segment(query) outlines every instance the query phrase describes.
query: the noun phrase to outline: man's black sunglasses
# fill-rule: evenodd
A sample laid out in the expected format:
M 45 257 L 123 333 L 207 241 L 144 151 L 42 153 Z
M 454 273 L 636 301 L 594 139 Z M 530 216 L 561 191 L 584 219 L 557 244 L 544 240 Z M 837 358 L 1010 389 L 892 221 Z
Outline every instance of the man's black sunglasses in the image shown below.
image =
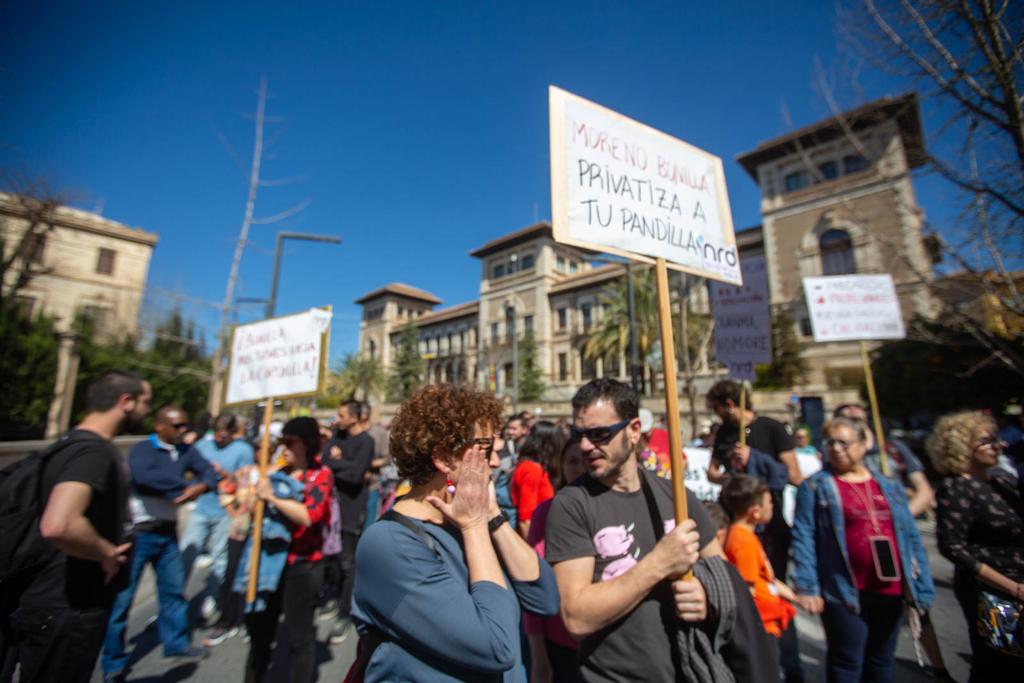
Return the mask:
M 628 419 L 608 426 L 600 426 L 582 429 L 571 425 L 571 437 L 572 441 L 579 441 L 585 436 L 590 443 L 597 445 L 603 444 L 607 442 L 632 421 L 632 419 Z

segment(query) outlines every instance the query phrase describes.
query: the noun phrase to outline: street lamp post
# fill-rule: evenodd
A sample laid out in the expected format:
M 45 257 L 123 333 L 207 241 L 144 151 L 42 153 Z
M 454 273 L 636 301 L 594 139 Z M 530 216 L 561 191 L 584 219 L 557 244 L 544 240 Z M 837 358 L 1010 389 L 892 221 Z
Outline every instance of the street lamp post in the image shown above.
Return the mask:
M 275 251 L 275 255 L 270 296 L 267 302 L 265 317 L 269 318 L 273 317 L 275 312 L 280 274 L 283 241 L 289 239 L 340 244 L 341 238 L 333 236 L 281 231 L 277 233 Z

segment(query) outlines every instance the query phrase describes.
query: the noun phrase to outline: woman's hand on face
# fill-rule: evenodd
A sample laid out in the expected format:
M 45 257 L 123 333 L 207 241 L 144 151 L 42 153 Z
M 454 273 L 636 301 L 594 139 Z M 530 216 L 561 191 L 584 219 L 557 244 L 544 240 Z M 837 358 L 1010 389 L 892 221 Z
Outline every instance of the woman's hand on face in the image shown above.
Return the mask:
M 485 456 L 478 447 L 472 447 L 465 452 L 460 464 L 458 485 L 451 502 L 447 503 L 438 497 L 430 496 L 426 500 L 439 510 L 448 521 L 464 531 L 479 525 L 486 526 L 490 518 L 489 514 L 491 497 L 490 490 L 490 468 Z

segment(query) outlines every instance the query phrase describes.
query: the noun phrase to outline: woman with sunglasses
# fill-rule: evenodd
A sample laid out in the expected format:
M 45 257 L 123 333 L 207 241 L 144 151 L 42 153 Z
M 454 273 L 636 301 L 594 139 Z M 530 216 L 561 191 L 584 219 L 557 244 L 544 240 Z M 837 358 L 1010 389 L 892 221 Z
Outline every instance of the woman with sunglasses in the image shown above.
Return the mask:
M 862 680 L 884 683 L 895 680 L 895 653 L 903 612 L 905 593 L 913 605 L 926 610 L 934 599 L 934 589 L 926 552 L 913 519 L 903 487 L 869 468 L 864 462 L 867 435 L 864 423 L 837 416 L 824 426 L 824 444 L 828 454 L 826 468 L 806 479 L 799 487 L 793 531 L 793 555 L 796 567 L 792 578 L 798 593 L 798 604 L 811 613 L 821 615 L 827 643 L 826 669 L 828 682 L 858 683 Z
M 282 611 L 284 615 L 285 638 L 289 653 L 290 681 L 304 683 L 312 680 L 316 665 L 315 656 L 316 633 L 314 619 L 318 596 L 323 582 L 323 531 L 330 518 L 329 507 L 333 486 L 333 473 L 319 462 L 321 439 L 318 422 L 312 417 L 296 417 L 283 425 L 280 454 L 285 463 L 279 472 L 258 481 L 254 493 L 266 503 L 266 518 L 262 529 L 265 551 L 277 540 L 268 538 L 268 528 L 281 522 L 290 533 L 283 570 L 272 594 L 259 593 L 265 609 L 248 613 L 244 619 L 251 639 L 245 674 L 246 683 L 261 681 L 271 661 L 271 650 Z M 261 560 L 260 574 L 270 567 Z M 271 480 L 282 475 L 288 477 L 283 482 Z M 297 491 L 295 499 L 284 494 Z
M 940 419 L 926 442 L 926 448 L 935 470 L 944 476 L 937 490 L 937 532 L 939 552 L 955 566 L 954 591 L 968 624 L 972 654 L 971 681 L 1000 678 L 1012 671 L 1020 671 L 1024 660 L 989 647 L 975 629 L 981 595 L 983 591 L 1024 604 L 1024 511 L 1020 482 L 1010 473 L 996 466 L 1002 445 L 996 434 L 995 420 L 981 412 L 967 411 L 948 415 Z
M 500 426 L 501 404 L 493 396 L 464 387 L 434 385 L 424 388 L 403 403 L 391 425 L 390 451 L 401 476 L 410 480 L 412 490 L 363 534 L 357 551 L 353 614 L 361 635 L 359 656 L 353 668 L 368 681 L 417 680 L 442 681 L 527 681 L 521 661 L 519 628 L 521 608 L 536 614 L 554 615 L 559 608 L 557 587 L 551 570 L 510 526 L 496 504 L 490 470 L 499 463 L 493 451 L 494 432 Z

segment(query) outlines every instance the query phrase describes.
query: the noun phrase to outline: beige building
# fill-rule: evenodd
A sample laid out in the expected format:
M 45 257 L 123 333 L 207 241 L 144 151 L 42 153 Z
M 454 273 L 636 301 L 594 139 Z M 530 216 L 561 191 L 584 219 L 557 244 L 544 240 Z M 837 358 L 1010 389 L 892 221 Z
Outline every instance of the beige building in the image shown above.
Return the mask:
M 92 318 L 98 333 L 107 336 L 123 336 L 138 332 L 139 312 L 145 289 L 150 259 L 158 238 L 156 234 L 133 228 L 93 213 L 61 206 L 51 213 L 47 223 L 51 226 L 32 247 L 31 262 L 38 273 L 17 294 L 17 300 L 25 309 L 35 314 L 44 313 L 57 319 L 58 329 L 67 329 L 78 313 Z M 0 234 L 7 249 L 19 244 L 30 224 L 29 212 L 17 197 L 0 193 Z
M 763 224 L 736 233 L 741 256 L 766 255 L 772 304 L 790 309 L 806 349 L 809 373 L 804 389 L 816 390 L 860 384 L 860 357 L 857 343 L 813 344 L 801 283 L 802 276 L 856 273 L 892 273 L 907 318 L 934 313 L 929 289 L 932 263 L 921 232 L 923 218 L 911 184 L 910 171 L 923 163 L 924 154 L 916 96 L 881 100 L 760 145 L 737 159 L 760 187 Z M 448 308 L 435 308 L 442 302 L 429 292 L 396 282 L 364 295 L 356 303 L 363 306 L 359 351 L 380 359 L 385 367 L 390 366 L 399 333 L 409 323 L 416 328 L 422 357 L 426 360 L 426 380 L 472 382 L 508 395 L 512 386 L 514 349 L 526 330 L 532 330 L 538 346 L 537 360 L 545 375 L 548 400 L 567 400 L 581 383 L 597 376 L 627 377 L 625 357 L 587 360 L 582 353 L 586 332 L 602 318 L 601 292 L 626 273 L 623 265 L 592 265 L 597 254 L 554 242 L 550 223 L 541 222 L 496 239 L 469 253 L 481 262 L 480 298 Z M 707 288 L 697 287 L 690 293 L 692 310 L 707 311 Z

